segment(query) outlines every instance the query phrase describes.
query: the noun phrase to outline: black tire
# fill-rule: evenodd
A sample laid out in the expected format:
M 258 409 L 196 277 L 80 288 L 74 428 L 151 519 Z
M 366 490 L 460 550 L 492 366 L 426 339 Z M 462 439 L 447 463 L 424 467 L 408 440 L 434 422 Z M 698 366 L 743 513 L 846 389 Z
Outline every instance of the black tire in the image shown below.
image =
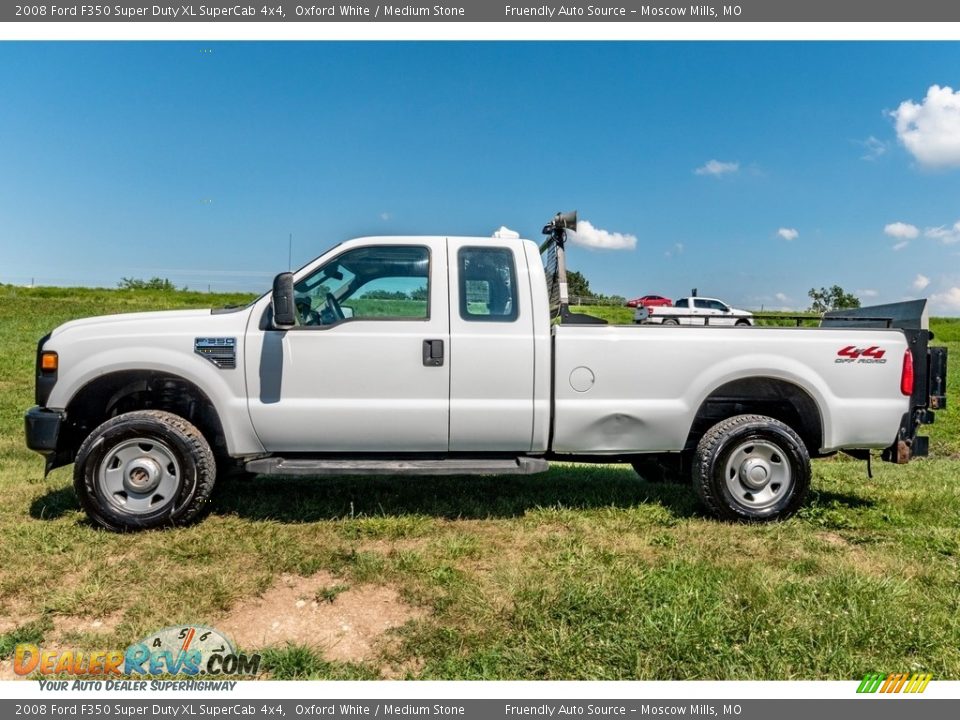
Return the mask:
M 216 463 L 209 444 L 197 428 L 180 416 L 157 410 L 127 412 L 103 423 L 88 436 L 79 449 L 74 468 L 74 485 L 82 506 L 93 522 L 111 531 L 132 531 L 172 525 L 184 525 L 195 519 L 206 506 L 216 480 Z
M 672 325 L 674 326 L 679 325 L 679 321 L 676 319 L 671 318 L 669 319 L 665 319 L 662 321 L 662 325 Z
M 748 521 L 771 521 L 785 518 L 796 512 L 803 502 L 809 489 L 811 472 L 809 455 L 802 440 L 790 427 L 772 418 L 759 415 L 737 415 L 714 425 L 701 439 L 696 450 L 693 466 L 693 481 L 696 492 L 710 513 L 721 519 Z
M 751 324 L 752 323 L 748 320 L 739 320 L 735 322 L 735 326 L 741 327 L 744 326 L 750 326 Z
M 671 454 L 642 456 L 632 462 L 632 467 L 642 479 L 648 482 L 663 483 L 688 483 L 690 479 L 689 472 L 684 472 L 683 460 L 680 454 L 672 453 Z

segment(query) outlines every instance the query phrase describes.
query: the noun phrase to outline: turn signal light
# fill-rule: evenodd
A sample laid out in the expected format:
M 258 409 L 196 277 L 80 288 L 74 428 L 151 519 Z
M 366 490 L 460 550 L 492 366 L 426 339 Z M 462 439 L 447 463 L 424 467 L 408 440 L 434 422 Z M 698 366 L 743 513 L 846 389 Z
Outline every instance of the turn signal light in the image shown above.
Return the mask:
M 909 348 L 907 348 L 904 354 L 903 363 L 900 386 L 901 394 L 908 396 L 912 396 L 914 387 L 914 370 L 913 357 Z
M 50 351 L 46 351 L 41 354 L 40 367 L 43 372 L 56 372 L 58 368 L 58 356 L 56 352 Z

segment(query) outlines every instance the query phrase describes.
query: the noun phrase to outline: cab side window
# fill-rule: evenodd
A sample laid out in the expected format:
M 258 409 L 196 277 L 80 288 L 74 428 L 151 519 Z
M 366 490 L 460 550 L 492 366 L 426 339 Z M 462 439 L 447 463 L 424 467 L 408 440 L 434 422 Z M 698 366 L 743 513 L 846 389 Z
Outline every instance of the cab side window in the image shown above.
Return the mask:
M 295 302 L 300 326 L 315 327 L 329 326 L 350 320 L 429 320 L 429 273 L 430 257 L 428 248 L 420 246 L 369 246 L 350 250 L 335 258 L 295 285 Z
M 512 251 L 508 248 L 488 247 L 464 247 L 458 251 L 459 281 L 459 304 L 461 317 L 466 321 L 510 322 L 516 320 L 518 313 L 516 270 Z

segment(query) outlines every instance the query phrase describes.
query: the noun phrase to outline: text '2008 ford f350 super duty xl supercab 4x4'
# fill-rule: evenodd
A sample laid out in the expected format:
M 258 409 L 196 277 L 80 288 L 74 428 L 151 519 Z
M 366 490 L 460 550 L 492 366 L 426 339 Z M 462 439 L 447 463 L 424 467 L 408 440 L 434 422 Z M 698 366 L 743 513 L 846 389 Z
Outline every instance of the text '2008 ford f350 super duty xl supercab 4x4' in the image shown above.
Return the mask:
M 512 237 L 373 237 L 344 241 L 295 273 L 278 274 L 271 291 L 243 308 L 126 314 L 70 321 L 39 341 L 36 364 L 36 404 L 25 417 L 27 446 L 45 455 L 47 470 L 74 462 L 75 487 L 84 508 L 93 521 L 112 530 L 132 530 L 188 522 L 198 515 L 210 496 L 218 467 L 238 466 L 259 475 L 494 474 L 541 472 L 551 460 L 633 463 L 642 476 L 675 475 L 689 479 L 708 510 L 722 519 L 781 519 L 798 509 L 810 484 L 810 459 L 843 450 L 863 458 L 876 448 L 887 461 L 902 462 L 927 452 L 927 439 L 916 433 L 945 402 L 946 351 L 929 347 L 923 302 L 825 319 L 819 328 L 610 325 L 567 308 L 565 263 L 566 232 L 576 228 L 575 212 L 554 217 L 542 246 Z

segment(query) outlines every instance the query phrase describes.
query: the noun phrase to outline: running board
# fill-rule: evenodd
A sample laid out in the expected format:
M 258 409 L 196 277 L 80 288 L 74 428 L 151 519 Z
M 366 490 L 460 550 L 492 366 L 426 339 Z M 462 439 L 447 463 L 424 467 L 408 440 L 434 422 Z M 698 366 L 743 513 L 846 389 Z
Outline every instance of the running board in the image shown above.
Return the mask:
M 246 471 L 256 474 L 278 476 L 403 475 L 438 476 L 473 475 L 523 475 L 541 473 L 549 470 L 549 462 L 540 458 L 521 457 L 510 459 L 457 459 L 435 460 L 372 460 L 286 459 L 279 456 L 248 461 L 245 465 Z

